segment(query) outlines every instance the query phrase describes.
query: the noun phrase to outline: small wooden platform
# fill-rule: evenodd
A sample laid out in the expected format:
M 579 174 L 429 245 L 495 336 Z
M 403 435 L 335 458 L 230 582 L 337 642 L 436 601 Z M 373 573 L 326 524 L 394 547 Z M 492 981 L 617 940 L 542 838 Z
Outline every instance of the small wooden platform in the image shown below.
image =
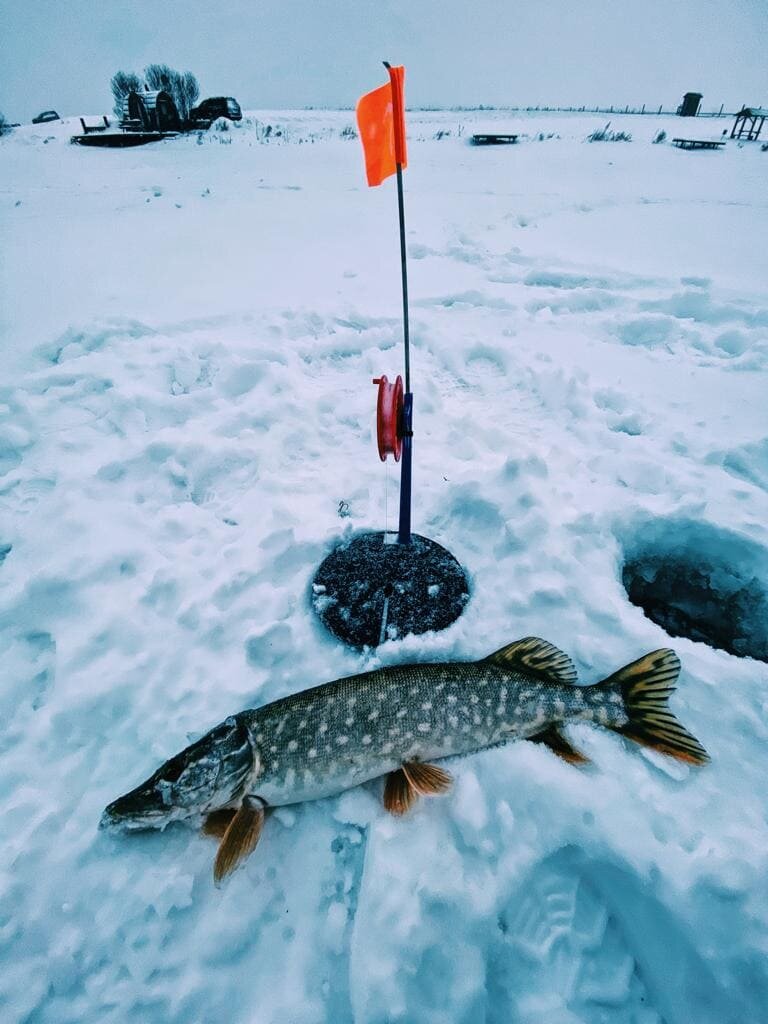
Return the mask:
M 106 115 L 102 115 L 102 121 L 103 123 L 95 125 L 87 125 L 85 119 L 81 117 L 80 120 L 83 135 L 98 132 L 103 132 L 110 128 L 110 124 Z
M 472 145 L 488 145 L 513 144 L 517 142 L 519 136 L 516 134 L 474 134 L 471 139 Z
M 688 139 L 680 138 L 672 138 L 673 145 L 683 149 L 711 149 L 715 150 L 725 146 L 725 141 Z
M 120 148 L 137 146 L 161 140 L 168 137 L 173 137 L 179 133 L 143 132 L 105 132 L 98 134 L 87 133 L 80 135 L 71 136 L 71 142 L 83 146 L 107 148 Z

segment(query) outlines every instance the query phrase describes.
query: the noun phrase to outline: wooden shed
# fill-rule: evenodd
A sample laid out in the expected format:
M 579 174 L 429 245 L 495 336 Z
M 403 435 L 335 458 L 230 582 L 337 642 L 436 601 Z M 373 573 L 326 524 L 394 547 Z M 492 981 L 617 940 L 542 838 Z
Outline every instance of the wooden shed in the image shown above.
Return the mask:
M 694 117 L 698 115 L 702 98 L 702 94 L 692 92 L 688 92 L 684 96 L 682 104 L 678 108 L 677 112 L 679 116 L 688 117 Z
M 738 139 L 746 138 L 750 142 L 758 139 L 765 120 L 768 115 L 768 109 L 756 107 L 744 107 L 737 115 L 730 137 Z
M 137 130 L 147 132 L 177 132 L 181 130 L 181 121 L 173 99 L 167 92 L 161 91 L 130 92 L 124 103 L 121 127 L 127 130 Z

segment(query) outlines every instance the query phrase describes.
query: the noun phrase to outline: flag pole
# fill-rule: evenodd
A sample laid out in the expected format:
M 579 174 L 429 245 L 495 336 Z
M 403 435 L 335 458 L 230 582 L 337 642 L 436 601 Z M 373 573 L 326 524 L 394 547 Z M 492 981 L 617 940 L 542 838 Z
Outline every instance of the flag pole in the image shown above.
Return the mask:
M 409 317 L 405 227 L 404 204 L 402 165 L 397 163 L 396 170 L 399 217 L 403 308 L 404 336 L 405 362 L 405 389 L 406 393 L 410 392 L 410 363 L 409 340 Z
M 359 98 L 355 109 L 364 156 L 367 185 L 374 188 L 396 174 L 397 185 L 402 283 L 405 371 L 405 394 L 401 374 L 392 382 L 382 375 L 372 382 L 378 385 L 376 436 L 379 457 L 384 462 L 391 453 L 401 466 L 399 530 L 395 532 L 376 530 L 350 537 L 348 533 L 324 559 L 313 581 L 313 606 L 321 621 L 335 636 L 359 649 L 373 648 L 400 637 L 445 629 L 460 616 L 470 596 L 466 572 L 447 549 L 425 536 L 411 533 L 413 402 L 410 376 L 409 319 L 403 174 L 408 165 L 404 110 L 404 67 L 393 67 L 384 61 L 390 80 Z
M 398 544 L 411 544 L 412 451 L 413 428 L 413 397 L 410 386 L 409 314 L 404 204 L 402 165 L 402 154 L 396 141 L 396 175 L 399 219 L 404 339 L 404 366 L 405 390 L 400 430 L 402 438 L 402 450 Z M 391 64 L 384 60 L 384 65 L 390 73 L 391 85 L 393 92 L 393 105 L 396 117 L 401 105 L 395 95 L 395 80 L 391 73 Z M 399 128 L 395 128 L 396 140 Z

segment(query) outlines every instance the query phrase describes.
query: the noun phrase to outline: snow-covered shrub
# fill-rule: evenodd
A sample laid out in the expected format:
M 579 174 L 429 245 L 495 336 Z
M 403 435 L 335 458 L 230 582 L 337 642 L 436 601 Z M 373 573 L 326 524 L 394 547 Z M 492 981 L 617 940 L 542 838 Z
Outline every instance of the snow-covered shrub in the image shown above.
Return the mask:
M 211 130 L 218 132 L 226 132 L 231 130 L 231 123 L 226 117 L 219 117 L 211 125 Z
M 10 127 L 8 122 L 4 115 L 0 112 L 0 136 L 4 135 L 10 131 Z
M 666 132 L 664 130 L 660 130 L 656 135 L 653 140 L 653 144 L 661 144 L 666 140 L 667 136 Z
M 590 142 L 609 141 L 631 142 L 632 138 L 631 133 L 622 131 L 610 131 L 610 123 L 609 121 L 603 129 L 597 129 L 587 136 L 586 141 Z
M 588 142 L 604 141 L 608 133 L 610 122 L 602 129 L 596 129 L 586 137 Z
M 258 133 L 258 138 L 260 142 L 267 142 L 274 138 L 283 138 L 284 133 L 282 128 L 273 125 L 269 123 L 263 123 Z M 289 141 L 286 133 L 285 141 Z
M 342 139 L 357 139 L 358 134 L 352 125 L 346 125 L 341 131 L 340 135 Z

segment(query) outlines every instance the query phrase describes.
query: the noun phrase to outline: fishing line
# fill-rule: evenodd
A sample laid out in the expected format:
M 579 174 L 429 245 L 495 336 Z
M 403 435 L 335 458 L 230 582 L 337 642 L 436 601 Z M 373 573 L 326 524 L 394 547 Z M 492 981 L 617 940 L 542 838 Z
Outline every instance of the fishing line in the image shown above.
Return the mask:
M 387 636 L 388 609 L 389 605 L 389 596 L 387 595 L 384 600 L 379 640 L 379 645 L 383 644 Z
M 389 463 L 387 459 L 384 464 L 385 468 L 384 504 L 385 506 L 385 522 L 384 541 L 386 544 L 386 540 L 388 533 L 388 500 L 389 478 Z
M 385 469 L 384 490 L 385 520 L 385 529 L 383 539 L 383 544 L 387 545 L 389 537 L 388 508 L 389 468 L 389 463 L 387 459 L 384 464 Z M 389 594 L 385 588 L 385 593 L 382 611 L 382 616 L 378 643 L 381 645 L 385 640 L 387 635 L 387 631 L 389 604 Z

